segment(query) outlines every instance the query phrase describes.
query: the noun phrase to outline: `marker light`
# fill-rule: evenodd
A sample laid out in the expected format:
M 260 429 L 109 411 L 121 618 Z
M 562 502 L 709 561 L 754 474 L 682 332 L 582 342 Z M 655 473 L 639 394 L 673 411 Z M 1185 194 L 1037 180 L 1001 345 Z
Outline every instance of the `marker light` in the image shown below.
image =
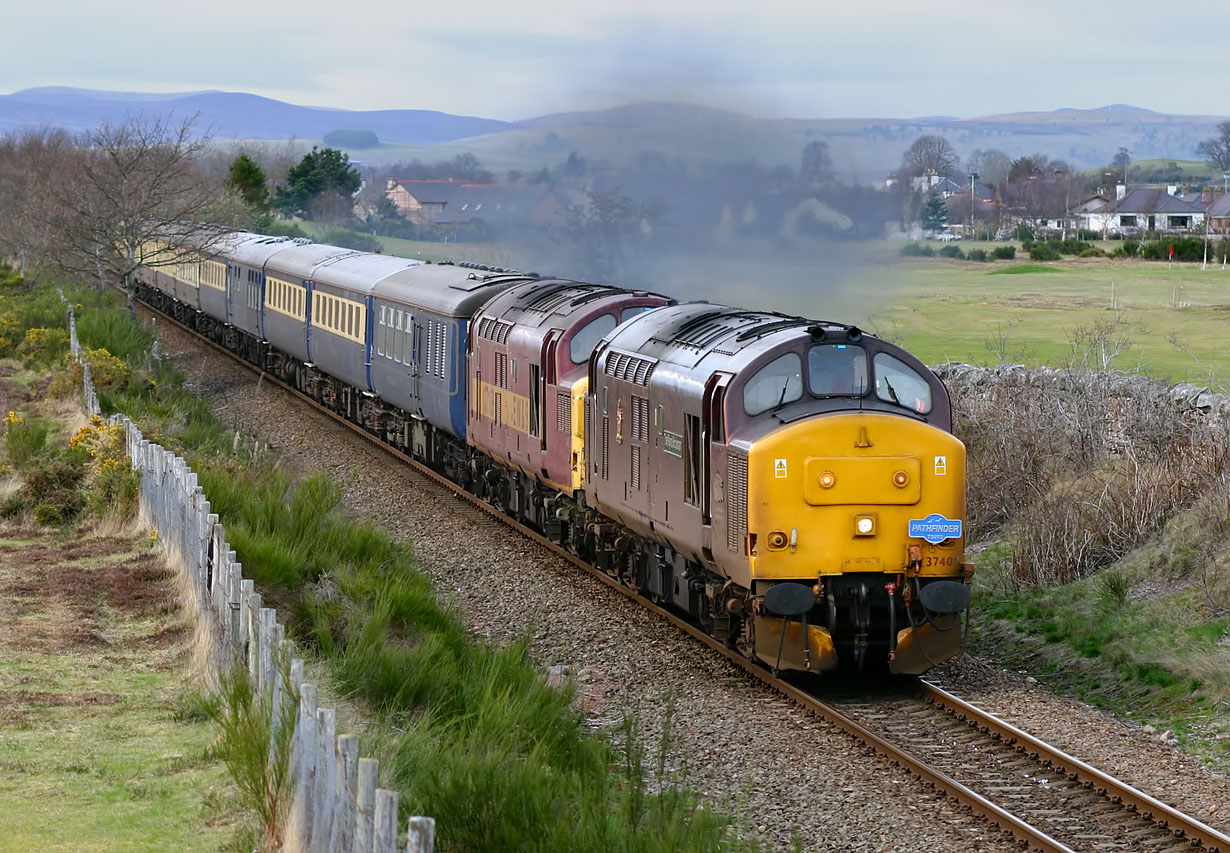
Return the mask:
M 819 483 L 821 487 L 827 489 L 832 488 L 835 484 L 835 475 L 830 471 L 824 471 L 819 476 Z
M 857 516 L 855 519 L 855 533 L 859 536 L 870 536 L 874 534 L 875 530 L 875 520 L 873 516 Z
M 893 479 L 894 484 L 899 488 L 903 488 L 909 483 L 909 476 L 905 471 L 899 470 L 894 474 Z

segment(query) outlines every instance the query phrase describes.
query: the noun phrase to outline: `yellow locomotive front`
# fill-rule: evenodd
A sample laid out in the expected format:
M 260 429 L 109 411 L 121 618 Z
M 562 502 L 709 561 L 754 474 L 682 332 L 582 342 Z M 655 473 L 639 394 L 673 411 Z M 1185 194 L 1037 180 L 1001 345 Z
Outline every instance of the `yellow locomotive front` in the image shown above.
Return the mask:
M 964 562 L 965 451 L 956 437 L 924 422 L 872 412 L 847 412 L 813 417 L 778 429 L 751 444 L 748 455 L 748 532 L 750 575 L 756 597 L 753 627 L 756 656 L 779 667 L 823 671 L 844 662 L 861 667 L 877 659 L 886 661 L 890 672 L 919 673 L 960 652 L 960 614 L 968 603 L 969 566 Z M 772 589 L 781 586 L 804 587 L 812 593 L 810 599 L 800 590 Z M 782 601 L 792 593 L 799 604 Z M 953 583 L 935 588 L 937 580 Z
M 960 653 L 973 566 L 965 561 L 965 448 L 951 432 L 947 395 L 941 383 L 920 363 L 881 341 L 860 340 L 856 329 L 851 340 L 816 342 L 807 352 L 807 387 L 819 400 L 792 417 L 790 408 L 775 405 L 759 415 L 760 428 L 730 449 L 746 460 L 746 584 L 751 596 L 738 604 L 748 625 L 742 638 L 751 653 L 774 668 L 821 672 L 841 666 L 872 669 L 883 666 L 893 673 L 918 674 Z M 765 406 L 776 389 L 779 399 L 790 396 L 789 378 L 779 380 L 768 364 Z M 759 409 L 755 378 L 747 384 L 744 399 L 749 415 Z

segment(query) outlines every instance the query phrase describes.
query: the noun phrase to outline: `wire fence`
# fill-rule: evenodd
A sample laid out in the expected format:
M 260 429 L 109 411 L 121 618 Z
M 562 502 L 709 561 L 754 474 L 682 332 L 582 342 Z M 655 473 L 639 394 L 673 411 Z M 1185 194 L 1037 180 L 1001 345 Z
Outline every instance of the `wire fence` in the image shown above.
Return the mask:
M 136 425 L 124 415 L 112 415 L 108 422 L 124 424 L 127 436 L 127 452 L 140 478 L 139 509 L 141 520 L 153 528 L 170 564 L 188 575 L 194 600 L 214 639 L 210 664 L 219 671 L 234 665 L 245 667 L 255 688 L 270 701 L 274 722 L 293 707 L 295 723 L 289 763 L 292 791 L 286 843 L 290 849 L 350 853 L 433 853 L 436 822 L 430 817 L 411 816 L 404 832 L 399 827 L 399 793 L 378 787 L 378 761 L 359 757 L 357 736 L 337 733 L 335 709 L 318 707 L 318 687 L 304 681 L 304 660 L 296 657 L 275 609 L 265 607 L 253 581 L 243 577 L 242 567 L 193 472 L 183 458 L 145 439 Z M 83 391 L 88 415 L 100 414 L 88 364 L 83 364 Z M 71 352 L 80 358 L 73 309 L 68 307 Z M 276 722 L 270 749 L 277 749 Z

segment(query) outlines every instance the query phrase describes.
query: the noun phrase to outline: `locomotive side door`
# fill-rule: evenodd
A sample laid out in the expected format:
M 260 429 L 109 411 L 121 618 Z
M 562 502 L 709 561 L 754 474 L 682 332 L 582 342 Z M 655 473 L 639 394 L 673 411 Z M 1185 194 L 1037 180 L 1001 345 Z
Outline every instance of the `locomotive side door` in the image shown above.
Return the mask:
M 711 558 L 711 533 L 715 511 L 718 515 L 717 524 L 724 524 L 726 511 L 724 477 L 722 473 L 726 459 L 725 443 L 726 439 L 724 408 L 726 392 L 733 375 L 727 372 L 719 371 L 712 374 L 706 382 L 702 404 L 701 469 L 701 501 L 702 523 L 705 527 L 703 542 L 706 557 Z

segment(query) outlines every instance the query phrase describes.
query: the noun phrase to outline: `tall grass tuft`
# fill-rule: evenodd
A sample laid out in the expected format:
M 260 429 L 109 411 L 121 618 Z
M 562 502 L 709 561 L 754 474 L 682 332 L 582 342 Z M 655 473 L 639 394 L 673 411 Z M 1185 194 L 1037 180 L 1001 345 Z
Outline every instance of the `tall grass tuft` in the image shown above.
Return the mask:
M 233 665 L 221 676 L 216 694 L 211 701 L 197 704 L 191 711 L 210 715 L 219 734 L 212 752 L 224 762 L 246 806 L 258 816 L 264 832 L 263 851 L 281 850 L 293 783 L 290 771 L 291 748 L 296 720 L 295 702 L 282 702 L 280 708 L 275 708 L 270 694 L 254 690 L 243 667 Z

